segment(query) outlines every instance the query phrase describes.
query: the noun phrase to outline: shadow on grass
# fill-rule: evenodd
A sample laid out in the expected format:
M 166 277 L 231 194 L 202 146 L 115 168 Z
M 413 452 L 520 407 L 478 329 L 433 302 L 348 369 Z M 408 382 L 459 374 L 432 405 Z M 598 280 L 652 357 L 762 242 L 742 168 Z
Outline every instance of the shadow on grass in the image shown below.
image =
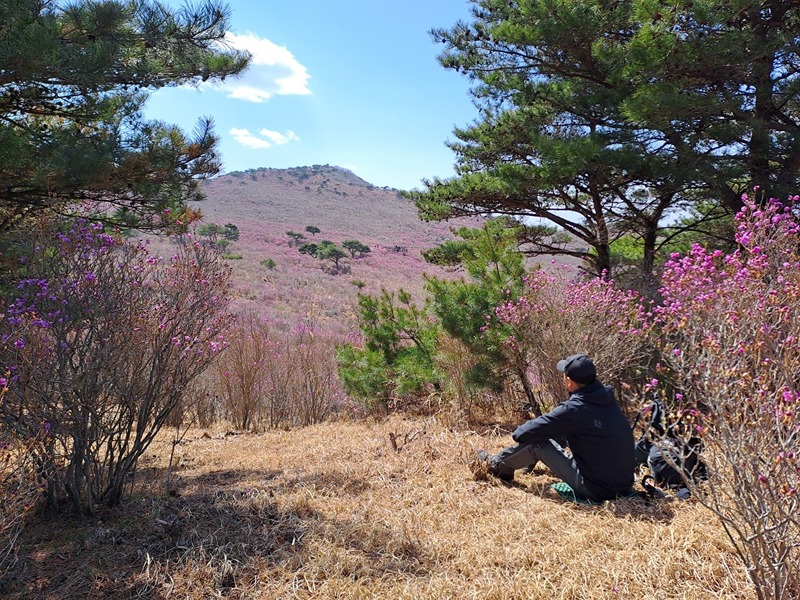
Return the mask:
M 284 479 L 284 472 L 227 469 L 192 477 L 182 476 L 177 495 L 163 494 L 161 486 L 140 483 L 136 492 L 121 505 L 92 518 L 33 516 L 27 526 L 22 556 L 16 568 L 0 584 L 0 596 L 11 599 L 135 598 L 196 597 L 247 597 L 245 589 L 257 590 L 258 582 L 271 568 L 291 572 L 316 558 L 306 543 L 310 539 L 356 561 L 340 561 L 336 568 L 358 570 L 358 563 L 373 577 L 389 572 L 422 573 L 424 551 L 397 531 L 370 521 L 366 514 L 346 519 L 323 517 L 306 498 L 325 496 L 354 496 L 370 488 L 368 483 L 336 471 Z M 314 489 L 314 494 L 296 494 L 298 486 Z
M 629 518 L 641 521 L 664 523 L 669 523 L 674 519 L 675 515 L 671 500 L 663 499 L 655 499 L 646 497 L 642 494 L 629 497 L 621 497 L 598 504 L 583 504 L 565 499 L 551 489 L 549 483 L 545 486 L 538 485 L 531 488 L 520 486 L 527 492 L 537 494 L 548 500 L 574 507 L 578 510 L 591 511 L 607 511 L 621 518 Z
M 201 596 L 225 594 L 234 584 L 238 572 L 257 558 L 267 562 L 283 560 L 286 548 L 299 545 L 305 534 L 304 520 L 316 518 L 311 510 L 302 514 L 277 508 L 273 489 L 251 487 L 240 489 L 225 487 L 254 476 L 248 471 L 222 471 L 198 477 L 197 491 L 171 496 L 160 493 L 160 489 L 140 489 L 119 506 L 93 518 L 32 516 L 27 524 L 21 558 L 16 567 L 0 585 L 0 596 L 10 598 L 52 599 L 95 598 L 162 598 L 174 585 L 171 570 L 183 571 L 183 577 L 192 572 L 193 585 L 202 587 Z M 262 479 L 274 478 L 278 473 L 259 473 Z M 174 590 L 182 597 L 189 591 L 187 587 Z
M 369 489 L 370 485 L 367 480 L 355 478 L 352 474 L 338 471 L 328 471 L 326 472 L 316 472 L 304 475 L 290 482 L 287 485 L 313 488 L 317 493 L 327 496 L 357 496 Z
M 489 485 L 495 485 L 512 489 L 516 489 L 528 494 L 539 496 L 546 500 L 571 506 L 577 510 L 592 511 L 609 511 L 616 516 L 630 518 L 642 521 L 665 523 L 671 522 L 675 516 L 675 500 L 671 498 L 657 499 L 647 497 L 643 494 L 629 497 L 622 497 L 599 504 L 584 504 L 564 499 L 549 486 L 557 480 L 551 477 L 549 471 L 536 468 L 531 474 L 536 476 L 531 480 L 522 481 L 518 479 L 511 481 L 504 481 L 494 477 L 488 473 L 488 469 L 477 467 L 470 465 L 473 479 L 477 481 L 482 481 Z

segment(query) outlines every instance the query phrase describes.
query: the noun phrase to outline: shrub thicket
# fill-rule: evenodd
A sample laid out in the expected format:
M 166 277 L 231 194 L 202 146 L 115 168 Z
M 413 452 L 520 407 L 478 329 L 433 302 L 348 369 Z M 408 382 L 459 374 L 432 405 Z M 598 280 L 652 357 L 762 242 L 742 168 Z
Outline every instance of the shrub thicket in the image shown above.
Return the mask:
M 800 495 L 800 426 L 797 419 L 800 397 L 797 376 L 800 371 L 800 230 L 796 197 L 786 206 L 773 200 L 763 209 L 748 201 L 737 219 L 737 251 L 729 254 L 695 245 L 685 257 L 675 254 L 665 268 L 658 304 L 651 304 L 635 292 L 619 290 L 610 280 L 570 278 L 564 269 L 555 274 L 540 269 L 524 274 L 521 290 L 490 277 L 503 275 L 502 263 L 478 273 L 472 282 L 434 282 L 433 318 L 425 326 L 432 332 L 440 322 L 445 332 L 433 338 L 425 354 L 437 356 L 429 381 L 460 409 L 476 407 L 468 392 L 470 379 L 492 348 L 501 353 L 490 364 L 513 366 L 543 409 L 564 397 L 563 380 L 553 367 L 561 357 L 583 351 L 596 359 L 602 380 L 625 390 L 620 399 L 639 403 L 647 393 L 666 397 L 669 410 L 678 409 L 687 416 L 688 435 L 702 437 L 709 477 L 705 483 L 688 482 L 701 502 L 719 517 L 761 598 L 796 597 L 800 591 L 795 565 L 800 561 Z M 358 394 L 388 399 L 396 391 L 392 385 L 415 372 L 395 357 L 411 339 L 386 300 L 381 304 L 374 300 L 365 334 L 366 349 L 339 355 L 350 362 L 344 383 L 359 383 Z M 453 252 L 441 256 L 456 264 L 477 245 L 469 243 L 450 246 Z M 507 379 L 503 388 L 511 395 L 515 386 Z M 426 323 L 423 313 L 416 313 L 415 322 Z M 492 266 L 491 259 L 476 266 Z
M 344 399 L 341 387 L 337 379 L 332 340 L 305 324 L 298 324 L 287 331 L 249 312 L 239 318 L 236 326 L 230 334 L 229 347 L 215 365 L 215 380 L 211 385 L 220 399 L 221 411 L 238 429 L 256 431 L 269 429 L 310 425 L 321 421 L 338 412 Z
M 229 270 L 222 265 L 216 252 L 198 243 L 179 247 L 169 261 L 150 255 L 144 245 L 122 241 L 104 232 L 101 225 L 78 222 L 69 232 L 35 240 L 25 266 L 29 277 L 20 283 L 20 296 L 8 309 L 6 343 L 1 348 L 0 362 L 12 375 L 13 384 L 0 405 L 1 422 L 24 440 L 35 439 L 44 423 L 49 433 L 31 452 L 39 473 L 46 479 L 45 500 L 50 507 L 67 503 L 80 512 L 93 513 L 100 505 L 113 506 L 119 503 L 142 454 L 168 420 L 190 382 L 207 367 L 224 343 L 221 333 L 225 328 Z
M 648 325 L 644 301 L 638 293 L 617 289 L 612 282 L 596 278 L 586 281 L 579 280 L 567 268 L 554 273 L 538 269 L 525 276 L 523 292 L 519 298 L 499 305 L 495 310 L 498 324 L 509 331 L 501 348 L 508 361 L 517 364 L 529 380 L 529 385 L 540 395 L 542 406 L 550 408 L 563 399 L 565 392 L 562 375 L 553 367 L 562 357 L 581 352 L 592 356 L 598 366 L 600 379 L 610 384 L 627 386 L 646 377 L 653 353 L 648 338 Z M 623 401 L 629 395 L 619 395 Z
M 709 473 L 707 490 L 699 490 L 698 498 L 719 517 L 754 583 L 759 598 L 792 598 L 800 596 L 800 578 L 796 567 L 800 560 L 800 454 L 800 423 L 798 377 L 800 370 L 800 233 L 796 197 L 787 206 L 773 200 L 762 209 L 748 200 L 737 218 L 737 251 L 727 255 L 695 245 L 687 256 L 675 255 L 663 273 L 663 305 L 656 310 L 658 340 L 663 352 L 664 372 L 678 389 L 678 400 L 696 416 L 695 434 L 702 436 Z

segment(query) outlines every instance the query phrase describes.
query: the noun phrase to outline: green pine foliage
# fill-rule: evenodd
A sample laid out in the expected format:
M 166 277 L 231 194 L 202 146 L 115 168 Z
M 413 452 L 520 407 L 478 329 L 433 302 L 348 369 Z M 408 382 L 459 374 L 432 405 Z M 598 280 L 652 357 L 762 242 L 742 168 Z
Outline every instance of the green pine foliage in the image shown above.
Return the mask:
M 318 245 L 313 243 L 305 243 L 298 248 L 298 252 L 302 254 L 306 254 L 316 258 L 318 254 Z
M 474 0 L 472 20 L 430 33 L 444 48 L 439 58 L 444 67 L 464 74 L 474 82 L 472 93 L 479 112 L 474 124 L 454 130 L 458 176 L 427 181 L 425 191 L 411 193 L 423 218 L 437 220 L 460 215 L 507 215 L 552 224 L 579 242 L 565 245 L 540 232 L 529 241 L 528 252 L 581 258 L 593 274 L 615 277 L 636 268 L 645 287 L 654 288 L 658 265 L 669 253 L 676 221 L 699 204 L 715 203 L 732 214 L 742 206 L 741 194 L 759 185 L 758 198 L 783 197 L 796 192 L 800 179 L 800 74 L 794 62 L 800 48 L 800 6 L 795 2 L 752 2 L 637 0 L 610 3 L 604 0 L 498 2 L 494 0 Z M 686 219 L 679 227 L 702 241 L 706 224 Z M 620 251 L 618 240 L 637 252 L 636 258 Z
M 340 261 L 348 256 L 344 251 L 334 243 L 328 240 L 324 240 L 318 246 L 316 254 L 316 258 L 325 261 L 329 261 L 334 264 L 334 268 L 338 270 Z
M 447 240 L 440 245 L 422 251 L 422 256 L 428 263 L 440 266 L 453 267 L 462 265 L 462 255 L 469 249 L 469 243 L 462 240 Z
M 352 258 L 362 257 L 367 254 L 371 253 L 371 248 L 357 240 L 352 239 L 348 239 L 343 241 L 341 245 L 345 249 L 349 252 Z
M 349 393 L 360 400 L 368 408 L 375 408 L 374 403 L 379 402 L 381 406 L 387 407 L 394 401 L 416 396 L 424 392 L 427 386 L 438 387 L 440 376 L 435 364 L 436 341 L 440 331 L 437 325 L 429 320 L 424 310 L 414 304 L 409 293 L 401 290 L 396 294 L 383 290 L 380 296 L 358 294 L 359 316 L 359 326 L 365 340 L 362 347 L 348 343 L 337 350 L 338 375 Z
M 450 264 L 459 264 L 469 276 L 456 281 L 434 277 L 426 277 L 426 289 L 431 295 L 429 306 L 446 333 L 461 341 L 473 353 L 475 361 L 467 375 L 468 383 L 500 392 L 509 380 L 520 382 L 530 402 L 536 404 L 524 373 L 504 359 L 500 348 L 508 336 L 506 330 L 500 326 L 486 327 L 496 324 L 494 309 L 503 303 L 518 299 L 522 291 L 523 277 L 526 272 L 523 255 L 519 250 L 518 237 L 522 228 L 515 226 L 506 219 L 488 221 L 481 229 L 461 228 L 455 232 L 463 239 L 457 242 L 445 242 L 440 248 L 442 253 L 432 252 L 425 256 L 446 261 Z
M 286 231 L 286 235 L 290 238 L 290 245 L 300 243 L 301 241 L 306 239 L 305 235 L 301 233 L 290 230 Z
M 239 231 L 237 226 L 230 223 L 223 226 L 210 222 L 199 225 L 196 230 L 196 235 L 206 238 L 209 244 L 221 251 L 228 249 L 231 244 L 239 239 Z M 227 255 L 228 258 L 234 255 Z
M 374 410 L 380 408 L 387 409 L 392 398 L 392 374 L 384 357 L 378 352 L 350 344 L 346 344 L 339 347 L 336 352 L 336 359 L 338 367 L 338 376 L 348 393 L 359 402 L 368 410 Z
M 75 203 L 98 206 L 105 218 L 127 227 L 146 229 L 178 226 L 187 201 L 200 198 L 198 180 L 218 172 L 220 166 L 210 119 L 201 120 L 191 135 L 170 124 L 143 119 L 142 110 L 149 93 L 163 87 L 219 79 L 240 73 L 247 65 L 250 56 L 220 45 L 229 23 L 228 9 L 213 1 L 176 11 L 150 0 L 133 2 L 16 0 L 0 3 L 0 175 L 0 231 L 25 218 L 70 211 Z
M 461 342 L 473 357 L 464 381 L 474 389 L 501 392 L 510 385 L 521 388 L 533 410 L 537 410 L 538 404 L 522 366 L 511 362 L 502 348 L 509 335 L 509 329 L 496 322 L 495 307 L 519 298 L 526 272 L 524 255 L 519 251 L 519 237 L 525 229 L 506 219 L 495 219 L 476 229 L 464 227 L 454 231 L 462 240 L 443 243 L 441 254 L 432 249 L 428 256 L 446 256 L 446 264 L 460 266 L 465 272 L 465 278 L 455 280 L 427 277 L 425 287 L 430 297 L 424 309 L 417 307 L 407 292 L 401 291 L 396 295 L 384 290 L 379 297 L 359 293 L 359 326 L 364 338 L 363 346 L 348 344 L 337 353 L 340 377 L 351 394 L 369 405 L 373 398 L 379 398 L 382 406 L 424 393 L 428 389 L 441 390 L 443 373 L 439 365 L 442 336 L 449 336 Z
M 222 234 L 224 238 L 232 242 L 239 241 L 240 233 L 238 228 L 235 224 L 229 223 L 222 228 Z
M 322 240 L 319 244 L 311 243 L 302 244 L 297 250 L 302 254 L 307 254 L 322 261 L 328 261 L 332 263 L 334 272 L 338 272 L 341 267 L 341 261 L 348 257 L 348 252 L 351 258 L 362 257 L 371 252 L 369 247 L 356 240 L 346 240 L 342 243 L 342 247 L 329 240 Z M 289 231 L 287 234 L 296 239 L 303 238 L 302 234 Z M 306 228 L 307 232 L 314 228 L 319 233 L 319 229 L 310 226 Z
M 224 233 L 225 229 L 217 224 L 212 222 L 210 223 L 205 223 L 198 226 L 196 230 L 196 234 L 200 236 L 209 238 L 210 240 L 215 241 L 218 237 Z

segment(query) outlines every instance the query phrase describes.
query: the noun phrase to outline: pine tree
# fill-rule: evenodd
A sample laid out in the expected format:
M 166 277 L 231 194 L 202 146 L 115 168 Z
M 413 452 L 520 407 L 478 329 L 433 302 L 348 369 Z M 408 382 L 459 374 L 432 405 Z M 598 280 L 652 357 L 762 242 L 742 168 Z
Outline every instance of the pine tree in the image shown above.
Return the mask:
M 531 253 L 567 254 L 585 259 L 596 274 L 618 275 L 611 248 L 616 239 L 632 238 L 641 249 L 639 268 L 644 281 L 651 286 L 662 246 L 681 232 L 665 228 L 689 207 L 709 209 L 684 226 L 702 228 L 710 220 L 720 218 L 719 204 L 731 211 L 739 208 L 741 193 L 757 183 L 765 196 L 796 193 L 800 179 L 800 80 L 795 62 L 800 42 L 800 9 L 794 1 L 771 2 L 706 0 L 697 2 L 577 0 L 569 2 L 473 0 L 473 20 L 431 32 L 446 47 L 439 60 L 444 67 L 466 74 L 475 84 L 471 92 L 480 111 L 475 124 L 455 130 L 458 175 L 452 179 L 427 181 L 425 191 L 410 194 L 427 220 L 460 215 L 509 215 L 524 221 L 547 221 L 584 243 L 579 246 L 557 243 L 542 230 L 532 230 L 528 248 Z
M 342 241 L 342 247 L 350 253 L 352 258 L 356 258 L 356 256 L 363 256 L 367 254 L 372 253 L 370 247 L 364 244 L 357 240 L 350 239 Z
M 67 214 L 76 206 L 95 208 L 105 219 L 143 229 L 168 225 L 179 219 L 186 201 L 199 198 L 198 180 L 220 170 L 210 118 L 201 120 L 192 136 L 166 123 L 144 120 L 141 109 L 149 94 L 159 88 L 235 76 L 247 66 L 249 55 L 219 45 L 228 27 L 228 8 L 213 1 L 175 11 L 153 0 L 109 1 L 15 0 L 0 3 L 0 216 L 0 231 L 24 217 L 36 217 L 48 212 Z

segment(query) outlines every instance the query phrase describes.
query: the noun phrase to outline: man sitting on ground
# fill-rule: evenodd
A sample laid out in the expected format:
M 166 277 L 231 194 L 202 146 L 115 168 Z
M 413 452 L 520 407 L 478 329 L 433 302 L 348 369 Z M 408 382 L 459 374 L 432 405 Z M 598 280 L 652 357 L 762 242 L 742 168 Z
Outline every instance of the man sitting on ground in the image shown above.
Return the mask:
M 512 439 L 517 443 L 492 456 L 483 451 L 478 452 L 480 459 L 488 462 L 490 473 L 505 481 L 512 481 L 516 469 L 532 468 L 541 460 L 557 477 L 568 483 L 576 495 L 595 501 L 603 501 L 629 493 L 634 480 L 635 458 L 632 450 L 634 442 L 632 430 L 625 416 L 617 403 L 611 388 L 602 384 L 597 378 L 595 365 L 589 357 L 583 354 L 576 354 L 559 361 L 556 367 L 564 376 L 569 398 L 550 412 L 523 424 L 512 433 Z M 569 448 L 571 456 L 565 452 L 565 446 Z

